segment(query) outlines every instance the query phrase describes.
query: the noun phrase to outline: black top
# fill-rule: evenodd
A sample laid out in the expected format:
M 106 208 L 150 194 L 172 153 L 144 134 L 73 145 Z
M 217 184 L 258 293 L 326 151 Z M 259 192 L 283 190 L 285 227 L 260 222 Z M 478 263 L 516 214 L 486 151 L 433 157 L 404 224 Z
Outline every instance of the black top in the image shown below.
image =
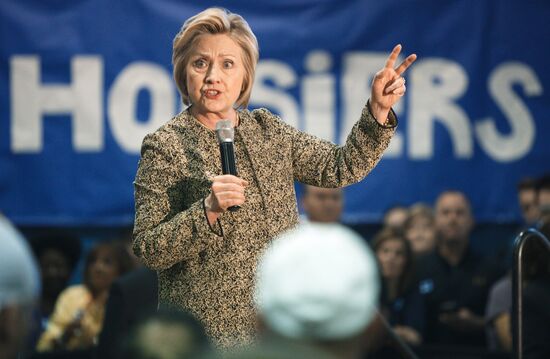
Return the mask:
M 499 278 L 499 271 L 494 262 L 486 261 L 476 255 L 468 248 L 460 263 L 453 267 L 436 251 L 419 259 L 418 264 L 418 280 L 420 293 L 424 295 L 426 307 L 426 327 L 424 339 L 426 344 L 485 346 L 485 333 L 459 332 L 440 322 L 438 318 L 442 314 L 456 311 L 461 308 L 466 308 L 483 318 L 490 286 Z
M 382 299 L 382 305 L 385 311 L 388 315 L 388 321 L 392 327 L 397 325 L 410 327 L 414 329 L 422 336 L 424 335 L 425 321 L 425 309 L 424 298 L 418 290 L 418 286 L 415 285 L 393 301 L 389 301 L 384 295 Z
M 103 327 L 99 337 L 99 344 L 95 354 L 95 358 L 107 359 L 116 357 L 119 346 L 127 334 L 141 319 L 150 315 L 156 312 L 158 304 L 158 282 L 156 272 L 144 267 L 142 267 L 124 275 L 116 280 L 111 287 L 107 303 Z

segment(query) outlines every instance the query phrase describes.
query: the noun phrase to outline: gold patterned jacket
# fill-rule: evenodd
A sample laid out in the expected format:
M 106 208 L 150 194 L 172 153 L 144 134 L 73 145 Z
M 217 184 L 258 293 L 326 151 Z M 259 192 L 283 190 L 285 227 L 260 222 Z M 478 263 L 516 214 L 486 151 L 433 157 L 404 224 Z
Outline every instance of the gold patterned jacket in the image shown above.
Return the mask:
M 205 325 L 207 332 L 219 346 L 226 347 L 250 341 L 253 337 L 255 316 L 252 300 L 256 263 L 261 252 L 274 237 L 297 224 L 298 218 L 294 181 L 321 187 L 341 187 L 361 181 L 380 159 L 395 130 L 380 126 L 365 105 L 360 119 L 354 126 L 343 147 L 296 130 L 265 109 L 239 111 L 239 124 L 235 130 L 235 154 L 239 176 L 250 183 L 245 192 L 246 200 L 239 211 L 222 213 L 216 225 L 209 227 L 202 200 L 209 194 L 212 177 L 221 174 L 220 152 L 215 132 L 205 127 L 185 110 L 143 140 L 139 165 L 134 184 L 136 213 L 134 232 L 134 251 L 146 266 L 159 272 L 159 303 L 177 306 L 191 312 Z M 393 112 L 389 118 L 396 123 Z

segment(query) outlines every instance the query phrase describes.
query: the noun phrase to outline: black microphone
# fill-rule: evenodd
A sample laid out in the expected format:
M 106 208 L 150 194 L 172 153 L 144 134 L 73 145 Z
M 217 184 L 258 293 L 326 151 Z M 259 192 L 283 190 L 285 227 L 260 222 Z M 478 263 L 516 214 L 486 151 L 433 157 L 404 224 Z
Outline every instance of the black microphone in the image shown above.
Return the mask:
M 234 149 L 234 129 L 230 120 L 221 120 L 216 123 L 216 131 L 219 144 L 220 148 L 222 171 L 223 174 L 228 174 L 238 176 L 236 165 Z M 227 209 L 233 212 L 238 210 L 241 206 L 232 206 Z

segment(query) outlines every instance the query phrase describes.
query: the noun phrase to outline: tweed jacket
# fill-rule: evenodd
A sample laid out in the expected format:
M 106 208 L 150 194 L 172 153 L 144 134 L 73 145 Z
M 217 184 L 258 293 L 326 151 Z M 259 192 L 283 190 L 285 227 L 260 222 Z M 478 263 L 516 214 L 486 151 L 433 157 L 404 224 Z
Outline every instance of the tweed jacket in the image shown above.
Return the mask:
M 253 304 L 253 292 L 256 263 L 262 251 L 274 237 L 299 223 L 294 181 L 322 187 L 341 187 L 360 181 L 378 163 L 395 130 L 379 126 L 365 105 L 360 119 L 354 126 L 343 147 L 296 130 L 265 109 L 239 111 L 239 124 L 235 129 L 235 153 L 239 176 L 250 183 L 245 192 L 246 200 L 239 211 L 223 213 L 215 225 L 210 226 L 206 218 L 203 200 L 210 192 L 211 178 L 222 173 L 219 148 L 215 132 L 204 126 L 185 110 L 143 140 L 139 165 L 134 184 L 136 213 L 134 232 L 134 251 L 144 264 L 159 273 L 159 303 L 177 306 L 191 312 L 204 324 L 207 332 L 218 346 L 225 347 L 248 342 L 253 338 L 255 316 Z

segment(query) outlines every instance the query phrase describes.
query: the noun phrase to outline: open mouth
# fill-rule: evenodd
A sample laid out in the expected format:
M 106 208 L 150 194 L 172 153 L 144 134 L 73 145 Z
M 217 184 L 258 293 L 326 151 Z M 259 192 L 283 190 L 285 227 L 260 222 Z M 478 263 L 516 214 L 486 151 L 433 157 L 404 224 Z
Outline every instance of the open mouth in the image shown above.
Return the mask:
M 221 92 L 217 90 L 213 90 L 211 89 L 209 90 L 205 90 L 203 93 L 206 98 L 217 98 L 220 94 Z

